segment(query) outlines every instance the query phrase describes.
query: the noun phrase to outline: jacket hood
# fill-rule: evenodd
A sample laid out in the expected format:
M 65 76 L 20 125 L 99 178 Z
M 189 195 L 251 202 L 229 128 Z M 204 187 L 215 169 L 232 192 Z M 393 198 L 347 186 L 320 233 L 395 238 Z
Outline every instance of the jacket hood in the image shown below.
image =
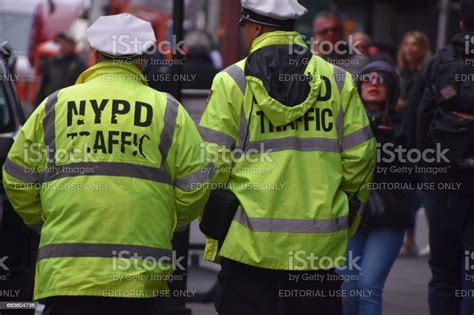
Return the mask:
M 245 73 L 254 102 L 265 114 L 275 127 L 285 125 L 303 116 L 314 104 L 317 100 L 319 95 L 322 81 L 317 71 L 316 60 L 302 39 L 300 33 L 277 31 L 263 34 L 255 40 L 245 66 Z
M 363 68 L 359 74 L 357 81 L 357 86 L 359 93 L 361 88 L 362 80 L 363 76 L 372 72 L 375 72 L 385 74 L 389 79 L 387 84 L 389 93 L 389 106 L 394 109 L 400 96 L 400 88 L 399 77 L 394 67 L 387 62 L 378 60 L 379 61 L 374 61 L 368 64 Z

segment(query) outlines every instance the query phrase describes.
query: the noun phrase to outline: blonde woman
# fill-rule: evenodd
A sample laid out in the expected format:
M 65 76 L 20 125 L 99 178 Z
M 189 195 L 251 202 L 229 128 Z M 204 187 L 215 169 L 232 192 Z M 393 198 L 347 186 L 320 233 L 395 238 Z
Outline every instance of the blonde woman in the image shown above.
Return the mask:
M 397 56 L 398 69 L 400 77 L 400 97 L 396 106 L 393 119 L 403 121 L 405 114 L 404 112 L 408 102 L 413 84 L 418 73 L 424 63 L 431 58 L 431 46 L 428 38 L 424 33 L 417 31 L 410 31 L 405 34 L 402 40 Z M 407 255 L 419 255 L 415 240 L 415 226 L 416 214 L 421 205 L 420 198 L 413 192 L 411 199 L 412 201 L 410 205 L 412 216 L 411 224 L 407 228 L 406 236 L 401 253 Z
M 400 98 L 397 104 L 396 111 L 403 112 L 407 104 L 411 89 L 417 74 L 424 62 L 431 58 L 432 55 L 430 42 L 428 38 L 424 33 L 417 31 L 410 31 L 405 34 L 402 40 L 397 56 L 398 70 L 399 70 L 400 78 L 401 93 Z

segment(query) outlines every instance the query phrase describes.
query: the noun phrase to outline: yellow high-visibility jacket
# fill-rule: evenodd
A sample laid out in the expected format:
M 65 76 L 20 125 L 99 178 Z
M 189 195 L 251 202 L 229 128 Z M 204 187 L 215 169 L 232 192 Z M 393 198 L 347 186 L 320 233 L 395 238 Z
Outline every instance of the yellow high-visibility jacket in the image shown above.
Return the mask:
M 9 200 L 27 225 L 41 227 L 41 237 L 37 261 L 34 299 L 40 299 L 52 296 L 97 296 L 138 298 L 160 296 L 166 288 L 167 277 L 183 261 L 172 252 L 171 238 L 177 225 L 186 225 L 199 216 L 209 194 L 204 185 L 212 175 L 201 150 L 203 141 L 193 121 L 181 105 L 172 96 L 150 89 L 137 66 L 104 61 L 88 69 L 80 76 L 76 85 L 54 92 L 39 106 L 28 120 L 16 139 L 3 169 L 3 181 Z
M 220 248 L 214 240 L 207 241 L 206 258 L 213 261 L 219 256 L 262 268 L 288 270 L 328 269 L 343 265 L 348 240 L 360 221 L 360 214 L 349 214 L 348 198 L 358 192 L 357 197 L 363 204 L 368 198 L 367 184 L 371 181 L 375 163 L 376 144 L 362 103 L 350 74 L 312 54 L 298 33 L 277 31 L 263 34 L 254 41 L 249 56 L 218 74 L 214 80 L 210 99 L 200 122 L 200 131 L 216 168 L 215 187 L 229 187 L 239 200 L 240 204 L 224 242 Z

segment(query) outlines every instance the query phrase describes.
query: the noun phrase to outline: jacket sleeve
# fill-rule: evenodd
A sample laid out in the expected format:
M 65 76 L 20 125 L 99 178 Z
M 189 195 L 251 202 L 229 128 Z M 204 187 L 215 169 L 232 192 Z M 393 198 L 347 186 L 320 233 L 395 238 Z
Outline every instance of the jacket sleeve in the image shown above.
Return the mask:
M 427 90 L 428 82 L 428 70 L 430 67 L 431 62 L 427 62 L 422 68 L 419 72 L 417 76 L 409 98 L 409 101 L 406 114 L 405 115 L 405 130 L 407 137 L 407 143 L 408 147 L 412 148 L 416 148 L 420 143 L 419 137 L 417 133 L 419 128 L 422 129 L 426 128 L 419 120 L 418 114 L 420 109 L 423 109 L 422 102 L 426 104 L 427 102 L 431 102 L 430 100 L 431 98 Z M 420 137 L 424 139 L 425 133 Z M 432 108 L 432 106 L 428 104 L 428 108 Z M 431 122 L 431 118 L 427 119 Z
M 346 73 L 346 82 L 341 96 L 342 100 L 342 138 L 341 143 L 342 177 L 341 190 L 348 194 L 350 202 L 350 215 L 353 220 L 349 230 L 349 235 L 353 235 L 359 226 L 362 215 L 369 196 L 368 184 L 372 182 L 376 161 L 376 141 L 373 135 L 370 124 L 358 92 L 352 79 L 348 80 Z
M 213 81 L 210 98 L 201 118 L 199 130 L 206 144 L 206 149 L 215 165 L 216 175 L 213 181 L 221 188 L 228 183 L 230 175 L 232 171 L 231 152 L 238 143 L 238 137 L 243 108 L 244 94 L 237 84 L 236 77 L 232 77 L 226 70 L 232 69 L 228 67 L 225 71 L 218 73 Z M 204 258 L 209 261 L 218 262 L 219 245 L 217 240 L 207 238 Z M 238 65 L 233 65 L 233 70 L 238 70 L 245 80 L 242 69 L 237 69 Z
M 48 170 L 44 169 L 46 161 L 43 135 L 44 101 L 40 105 L 30 117 L 17 136 L 15 141 L 11 149 L 3 166 L 3 184 L 8 198 L 14 209 L 23 220 L 27 226 L 35 230 L 39 231 L 43 221 L 42 216 L 42 211 L 40 199 L 40 191 L 41 185 L 40 178 L 40 174 Z
M 414 128 L 416 137 L 415 138 L 415 147 L 423 151 L 425 148 L 425 141 L 431 125 L 436 107 L 436 86 L 433 84 L 431 79 L 436 68 L 436 58 L 435 58 L 425 64 L 420 73 L 420 80 L 417 94 L 413 96 L 413 102 L 416 103 L 416 115 L 415 113 L 416 120 L 416 124 Z
M 208 103 L 202 116 L 200 121 L 199 130 L 206 144 L 206 149 L 215 165 L 216 175 L 214 182 L 221 184 L 226 184 L 228 183 L 232 165 L 231 156 L 232 151 L 238 143 L 239 129 L 243 112 L 243 94 L 232 77 L 227 72 L 220 72 L 214 79 Z M 239 67 L 235 65 L 232 67 Z
M 179 104 L 177 118 L 176 131 L 174 141 L 175 151 L 174 155 L 175 159 L 174 167 L 175 179 L 174 187 L 175 191 L 175 202 L 177 213 L 177 223 L 178 227 L 186 226 L 201 215 L 204 206 L 209 196 L 209 180 L 214 176 L 214 169 L 212 163 L 209 162 L 208 156 L 204 149 L 204 144 L 202 139 L 193 120 L 181 105 Z
M 376 141 L 373 135 L 370 124 L 363 105 L 357 90 L 352 80 L 346 82 L 346 88 L 342 95 L 343 107 L 343 131 L 341 148 L 342 158 L 342 167 L 343 175 L 342 190 L 351 195 L 358 191 L 358 198 L 362 203 L 366 203 L 368 198 L 368 191 L 367 186 L 372 180 L 376 162 Z

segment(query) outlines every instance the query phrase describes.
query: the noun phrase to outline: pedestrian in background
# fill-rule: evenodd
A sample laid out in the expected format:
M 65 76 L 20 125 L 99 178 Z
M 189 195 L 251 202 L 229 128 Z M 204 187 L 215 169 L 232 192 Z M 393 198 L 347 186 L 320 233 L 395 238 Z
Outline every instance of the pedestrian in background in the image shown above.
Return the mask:
M 406 227 L 409 225 L 411 217 L 409 209 L 409 194 L 406 187 L 395 190 L 390 190 L 382 185 L 393 183 L 407 183 L 407 175 L 390 172 L 390 167 L 397 163 L 378 163 L 374 181 L 374 188 L 370 191 L 369 200 L 360 226 L 356 234 L 349 240 L 348 249 L 348 257 L 360 258 L 358 266 L 352 269 L 341 270 L 340 274 L 352 276 L 354 280 L 349 280 L 343 283 L 342 288 L 344 292 L 343 304 L 344 308 L 344 315 L 382 315 L 382 298 L 384 284 L 401 248 Z M 358 88 L 378 144 L 392 143 L 396 145 L 404 145 L 404 138 L 401 134 L 402 125 L 394 123 L 391 119 L 391 115 L 394 111 L 399 95 L 399 79 L 394 67 L 383 61 L 374 61 L 365 66 L 359 75 Z M 386 174 L 380 170 L 386 168 Z
M 358 53 L 357 51 L 352 51 L 354 42 L 346 38 L 342 19 L 336 12 L 328 11 L 323 11 L 314 18 L 313 27 L 313 32 L 315 41 L 314 46 L 315 53 L 327 61 L 344 69 L 352 74 L 356 74 L 360 72 L 363 67 L 369 62 L 369 57 L 362 53 Z
M 400 76 L 400 96 L 396 108 L 398 119 L 404 120 L 406 115 L 405 110 L 408 104 L 408 100 L 417 75 L 424 63 L 431 58 L 431 45 L 428 38 L 424 33 L 417 31 L 410 31 L 404 35 L 399 48 L 397 56 L 398 69 Z M 418 192 L 412 192 L 412 202 L 410 206 L 413 214 L 412 225 L 408 227 L 401 253 L 405 255 L 418 255 L 418 250 L 415 239 L 416 223 L 416 217 L 419 209 L 422 204 Z M 421 250 L 420 254 L 429 254 L 429 246 Z
M 193 76 L 194 80 L 189 80 L 182 83 L 182 87 L 185 89 L 210 89 L 213 79 L 218 71 L 215 67 L 211 56 L 212 48 L 212 38 L 203 31 L 197 30 L 188 33 L 185 38 L 183 48 L 185 55 L 185 59 L 183 65 L 183 73 L 189 77 Z
M 53 57 L 45 62 L 41 67 L 41 71 L 42 75 L 40 84 L 38 88 L 37 103 L 38 104 L 44 100 L 47 96 L 60 89 L 73 85 L 81 73 L 86 69 L 86 65 L 84 61 L 76 52 L 76 43 L 74 37 L 70 34 L 66 32 L 62 32 L 56 37 L 56 41 L 59 46 L 59 55 Z
M 364 32 L 358 31 L 351 35 L 355 46 L 361 53 L 367 56 L 369 56 L 370 55 L 369 50 L 372 40 L 370 36 L 366 33 Z
M 474 313 L 474 299 L 471 294 L 474 290 L 474 253 L 474 189 L 474 108 L 474 69 L 472 65 L 474 60 L 474 0 L 461 0 L 461 19 L 459 23 L 461 32 L 455 35 L 448 46 L 442 49 L 423 66 L 415 82 L 408 109 L 410 113 L 407 117 L 407 129 L 411 144 L 421 151 L 431 149 L 445 152 L 439 166 L 447 169 L 439 174 L 424 174 L 424 182 L 436 184 L 436 189 L 424 192 L 424 199 L 429 225 L 430 265 L 432 276 L 429 285 L 429 305 L 431 315 L 470 315 Z M 443 184 L 454 184 L 458 188 L 443 188 Z
M 431 44 L 426 34 L 418 31 L 410 31 L 404 35 L 397 53 L 397 63 L 400 76 L 400 98 L 397 103 L 396 109 L 400 112 L 403 112 L 408 104 L 408 100 L 417 74 L 425 62 L 431 58 Z

